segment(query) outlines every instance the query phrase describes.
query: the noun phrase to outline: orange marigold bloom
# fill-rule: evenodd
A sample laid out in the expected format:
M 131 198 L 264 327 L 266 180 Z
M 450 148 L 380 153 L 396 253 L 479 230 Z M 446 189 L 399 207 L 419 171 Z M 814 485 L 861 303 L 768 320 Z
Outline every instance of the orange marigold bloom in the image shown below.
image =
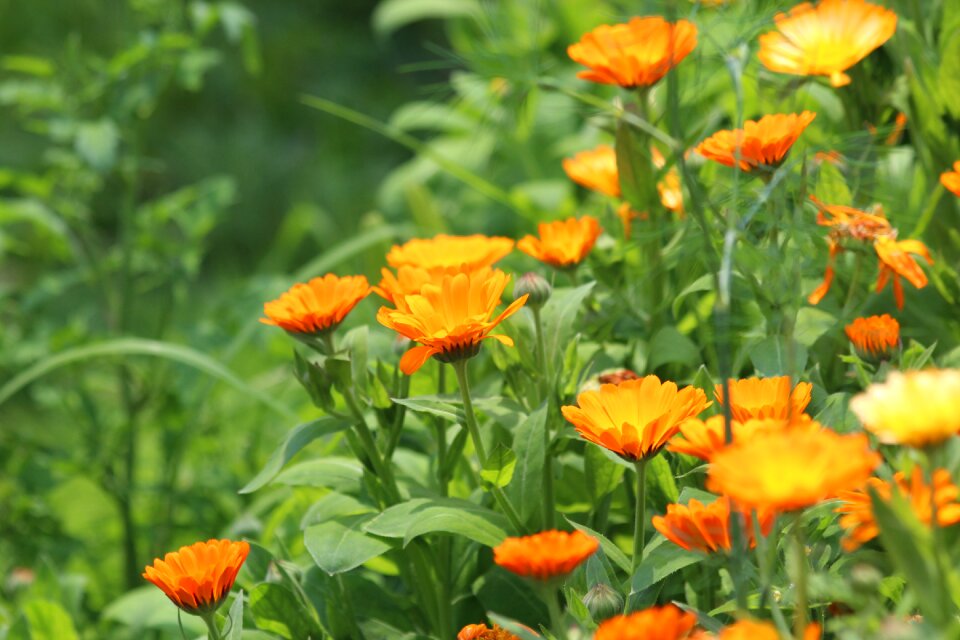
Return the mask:
M 406 266 L 399 267 L 396 274 L 386 268 L 381 269 L 381 282 L 376 286 L 372 287 L 373 292 L 395 305 L 402 304 L 404 296 L 418 294 L 424 285 L 430 283 L 435 284 L 441 281 L 445 275 L 452 276 L 462 272 L 479 271 L 491 271 L 490 267 L 484 266 L 473 269 L 458 265 L 456 266 L 438 267 L 426 269 L 420 267 Z
M 885 382 L 872 384 L 862 393 L 852 398 L 850 408 L 857 416 L 867 430 L 875 434 L 882 443 L 922 447 L 942 442 L 960 431 L 960 369 L 929 369 L 920 371 L 890 372 Z
M 877 453 L 870 450 L 866 434 L 840 435 L 830 430 L 792 430 L 786 429 L 757 434 L 753 439 L 737 441 L 712 456 L 706 488 L 711 491 L 729 496 L 735 502 L 748 508 L 771 509 L 780 512 L 802 509 L 833 497 L 839 492 L 862 486 L 882 459 Z
M 693 456 L 709 462 L 713 454 L 727 446 L 725 440 L 725 419 L 723 413 L 703 420 L 695 418 L 686 421 L 680 425 L 679 432 L 670 442 L 668 450 Z M 823 428 L 821 424 L 813 420 L 806 413 L 787 419 L 776 418 L 752 419 L 742 422 L 733 420 L 731 429 L 734 441 L 753 438 L 757 433 L 773 430 L 789 429 L 802 429 L 815 430 Z
M 601 25 L 583 36 L 579 42 L 568 47 L 568 54 L 573 60 L 591 69 L 577 73 L 579 78 L 603 84 L 614 84 L 626 88 L 652 85 L 658 81 L 672 68 L 678 64 L 697 46 L 697 28 L 692 22 L 681 20 L 674 24 L 666 21 L 660 17 L 635 17 L 625 24 Z
M 782 639 L 776 628 L 772 623 L 752 620 L 742 620 L 722 629 L 717 640 L 790 640 Z M 819 640 L 821 636 L 821 631 L 818 624 L 810 623 L 805 630 L 803 640 Z
M 953 166 L 953 171 L 947 171 L 941 175 L 941 183 L 950 191 L 960 197 L 960 161 L 956 161 Z
M 931 500 L 936 503 L 938 524 L 942 527 L 950 526 L 960 522 L 960 490 L 952 481 L 949 471 L 937 468 L 933 475 L 933 496 L 930 486 L 925 483 L 921 469 L 915 465 L 908 484 L 905 472 L 894 473 L 893 484 L 878 478 L 870 478 L 866 483 L 884 500 L 890 502 L 894 484 L 899 495 L 906 499 L 920 522 L 929 525 L 932 520 Z M 879 528 L 875 519 L 870 494 L 866 488 L 842 492 L 838 496 L 843 503 L 834 510 L 841 515 L 840 524 L 847 532 L 842 542 L 844 549 L 851 551 L 879 536 Z
M 805 111 L 800 114 L 780 114 L 766 115 L 758 121 L 749 120 L 745 122 L 743 129 L 725 130 L 718 131 L 698 145 L 695 150 L 703 156 L 729 167 L 737 166 L 741 171 L 750 172 L 758 168 L 774 168 L 780 165 L 793 145 L 806 128 L 816 117 L 816 113 Z
M 606 620 L 600 624 L 595 633 L 594 640 L 687 640 L 698 622 L 695 614 L 683 611 L 674 605 L 666 605 L 661 607 L 653 607 L 630 614 L 615 616 Z
M 897 348 L 900 342 L 900 327 L 898 322 L 888 314 L 858 318 L 845 327 L 845 333 L 857 351 L 866 357 L 877 358 L 887 357 Z
M 143 577 L 161 589 L 171 601 L 188 614 L 205 615 L 213 612 L 223 603 L 230 591 L 237 575 L 249 552 L 248 542 L 212 539 L 205 542 L 198 542 L 192 545 L 182 547 L 176 552 L 167 553 L 162 560 L 158 558 L 144 569 Z
M 784 420 L 802 415 L 811 399 L 812 384 L 805 382 L 798 382 L 791 391 L 791 378 L 787 376 L 761 378 L 754 377 L 736 380 L 731 379 L 728 383 L 732 399 L 730 408 L 733 419 L 742 422 L 752 419 L 767 419 L 772 418 Z M 715 389 L 715 398 L 723 405 L 723 384 L 716 384 Z
M 516 635 L 494 624 L 492 628 L 488 628 L 485 624 L 471 624 L 462 628 L 457 636 L 457 640 L 519 640 Z
M 594 190 L 609 196 L 617 197 L 621 195 L 615 149 L 608 145 L 600 145 L 594 149 L 580 152 L 571 158 L 564 159 L 562 165 L 564 170 L 571 180 L 589 189 Z
M 572 217 L 567 220 L 538 224 L 539 238 L 529 234 L 518 241 L 517 246 L 523 252 L 545 263 L 558 268 L 569 267 L 579 264 L 587 255 L 594 245 L 602 230 L 597 220 L 591 216 L 586 215 L 578 219 Z
M 834 87 L 846 86 L 852 80 L 844 72 L 859 62 L 889 39 L 896 31 L 897 15 L 886 8 L 860 0 L 823 0 L 816 6 L 805 2 L 775 17 L 777 30 L 761 35 L 759 57 L 764 66 L 773 71 L 801 76 L 820 75 L 827 76 Z
M 691 499 L 688 505 L 678 504 L 668 504 L 666 516 L 653 516 L 652 521 L 654 528 L 670 541 L 684 549 L 710 553 L 721 551 L 726 552 L 731 551 L 730 522 L 731 504 L 729 498 L 722 496 L 706 506 L 695 499 Z M 773 511 L 766 510 L 759 514 L 762 535 L 767 535 L 772 527 L 776 516 Z M 756 545 L 750 514 L 745 514 L 746 522 L 746 536 L 750 549 Z
M 549 530 L 523 537 L 508 537 L 499 545 L 493 549 L 495 563 L 517 575 L 544 580 L 567 575 L 597 550 L 599 543 L 596 539 L 578 530 L 571 532 Z
M 470 273 L 445 274 L 439 282 L 423 284 L 419 294 L 405 295 L 397 304 L 397 310 L 381 306 L 376 319 L 383 325 L 420 344 L 407 351 L 400 360 L 400 368 L 407 375 L 414 373 L 433 355 L 442 362 L 450 363 L 474 356 L 478 353 L 481 341 L 487 338 L 493 338 L 510 347 L 514 342 L 507 336 L 489 333 L 500 323 L 519 309 L 527 300 L 527 295 L 518 298 L 494 319 L 490 319 L 510 278 L 500 270 L 481 269 Z
M 928 279 L 916 261 L 910 254 L 915 254 L 924 257 L 931 266 L 934 262 L 926 246 L 920 240 L 897 240 L 892 236 L 886 236 L 876 239 L 874 247 L 880 261 L 880 270 L 876 285 L 876 291 L 881 293 L 892 276 L 894 296 L 898 308 L 902 309 L 904 305 L 904 296 L 901 277 L 905 279 L 918 289 L 923 288 L 927 285 Z
M 643 378 L 625 381 L 616 385 L 603 383 L 599 390 L 582 392 L 577 398 L 578 406 L 564 406 L 561 413 L 585 439 L 609 450 L 628 460 L 637 460 L 655 456 L 678 430 L 681 423 L 703 411 L 709 404 L 703 391 L 690 385 L 679 391 L 675 382 L 662 382 L 654 374 Z
M 312 279 L 306 284 L 298 283 L 275 300 L 265 303 L 264 308 L 265 318 L 260 319 L 261 323 L 280 327 L 288 332 L 302 334 L 314 334 L 335 328 L 359 302 L 367 296 L 371 289 L 366 278 L 362 276 L 351 276 L 339 277 L 333 274 L 328 274 L 324 276 Z
M 429 239 L 412 239 L 401 245 L 394 245 L 388 253 L 386 259 L 389 265 L 395 268 L 410 266 L 431 270 L 439 268 L 458 267 L 464 270 L 471 270 L 486 266 L 491 266 L 511 252 L 515 241 L 504 237 L 490 237 L 479 234 L 467 236 L 454 236 L 441 234 Z

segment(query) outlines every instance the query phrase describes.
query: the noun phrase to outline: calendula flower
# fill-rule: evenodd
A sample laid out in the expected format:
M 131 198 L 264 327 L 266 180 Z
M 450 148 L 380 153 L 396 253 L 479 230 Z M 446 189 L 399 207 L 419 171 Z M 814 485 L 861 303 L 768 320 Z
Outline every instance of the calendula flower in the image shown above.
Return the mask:
M 412 239 L 402 245 L 394 245 L 385 258 L 390 266 L 396 268 L 404 266 L 418 267 L 429 271 L 439 268 L 456 267 L 462 270 L 471 270 L 486 266 L 491 266 L 511 252 L 514 244 L 513 240 L 503 237 L 490 237 L 478 234 L 467 236 L 454 236 L 441 234 L 429 239 Z
M 564 170 L 571 180 L 587 188 L 616 198 L 621 195 L 615 149 L 608 145 L 600 145 L 594 149 L 583 151 L 563 160 L 562 165 Z
M 892 276 L 894 296 L 898 308 L 902 309 L 904 305 L 904 296 L 901 278 L 905 279 L 918 289 L 923 288 L 927 285 L 928 281 L 927 277 L 911 254 L 923 256 L 929 264 L 933 265 L 933 260 L 926 246 L 920 240 L 897 240 L 892 236 L 886 236 L 876 239 L 874 247 L 879 259 L 880 269 L 876 285 L 876 291 L 881 293 Z
M 499 545 L 493 549 L 495 563 L 513 573 L 520 576 L 544 580 L 566 576 L 597 550 L 599 544 L 596 539 L 578 530 L 571 532 L 549 530 L 532 535 L 520 537 L 508 537 Z
M 163 559 L 155 559 L 152 565 L 146 567 L 142 576 L 162 590 L 172 602 L 187 613 L 202 616 L 211 614 L 223 603 L 230 591 L 237 575 L 249 552 L 249 545 L 246 541 L 212 540 L 182 547 L 178 551 L 165 554 Z
M 265 318 L 260 319 L 261 323 L 280 327 L 290 333 L 311 335 L 334 329 L 360 301 L 368 295 L 371 289 L 364 276 L 351 276 L 339 277 L 333 274 L 329 274 L 311 280 L 306 284 L 298 283 L 275 300 L 265 303 L 264 310 Z
M 936 503 L 937 523 L 942 527 L 951 526 L 960 522 L 960 489 L 953 483 L 949 471 L 942 469 L 935 470 L 933 476 L 933 496 L 930 485 L 925 483 L 921 469 L 915 465 L 909 483 L 904 472 L 894 474 L 893 483 L 871 477 L 866 484 L 883 500 L 890 502 L 894 485 L 898 494 L 907 500 L 918 520 L 928 526 L 933 519 L 931 503 Z M 869 490 L 865 488 L 839 493 L 841 504 L 834 510 L 841 515 L 840 524 L 847 532 L 842 542 L 844 550 L 851 551 L 879 536 L 879 528 L 875 519 Z
M 857 351 L 865 357 L 872 358 L 885 358 L 890 356 L 900 343 L 900 327 L 898 321 L 887 314 L 858 318 L 845 327 L 845 333 Z
M 781 164 L 791 148 L 806 128 L 816 117 L 816 113 L 805 111 L 800 114 L 777 114 L 764 116 L 759 121 L 747 120 L 743 129 L 717 131 L 694 149 L 703 156 L 729 167 L 736 167 L 745 172 L 751 172 L 759 168 L 766 169 L 775 168 Z
M 371 287 L 375 293 L 396 306 L 398 303 L 402 304 L 404 296 L 418 294 L 424 285 L 430 283 L 436 284 L 442 280 L 444 276 L 475 271 L 491 271 L 490 267 L 483 266 L 472 269 L 458 265 L 427 269 L 413 266 L 402 266 L 398 268 L 396 274 L 384 267 L 381 271 L 381 280 L 378 286 Z
M 732 547 L 730 529 L 731 504 L 729 498 L 723 496 L 706 505 L 695 499 L 691 499 L 687 505 L 679 504 L 668 504 L 666 516 L 653 516 L 652 521 L 654 528 L 670 541 L 685 549 L 706 553 L 729 552 Z M 771 511 L 764 511 L 758 516 L 762 534 L 767 535 L 775 522 L 775 513 Z M 751 549 L 756 545 L 751 517 L 748 513 L 744 514 L 746 525 L 745 529 L 748 544 Z
M 661 382 L 657 376 L 650 375 L 643 378 L 625 381 L 617 385 L 605 384 L 598 390 L 581 392 L 577 399 L 578 406 L 564 406 L 561 413 L 585 439 L 616 453 L 626 459 L 634 461 L 655 456 L 678 430 L 681 423 L 703 411 L 709 404 L 702 390 L 689 386 L 680 391 L 674 382 Z
M 766 419 L 771 418 L 784 420 L 801 415 L 811 400 L 812 384 L 800 381 L 791 389 L 791 378 L 787 376 L 762 378 L 752 377 L 747 379 L 731 380 L 728 383 L 732 399 L 730 408 L 733 419 L 742 422 L 752 419 Z M 715 397 L 723 405 L 723 385 L 719 384 L 715 386 Z
M 697 46 L 697 28 L 692 22 L 681 20 L 674 24 L 659 17 L 635 17 L 625 24 L 601 25 L 583 36 L 579 42 L 568 47 L 568 55 L 575 61 L 590 68 L 577 74 L 579 78 L 603 84 L 612 84 L 627 88 L 649 86 L 657 82 L 672 68 L 678 64 Z
M 865 434 L 841 435 L 827 429 L 816 430 L 779 430 L 758 434 L 753 439 L 737 441 L 712 456 L 706 488 L 711 491 L 729 496 L 733 501 L 746 508 L 767 509 L 782 512 L 805 508 L 835 496 L 840 492 L 862 486 L 882 459 L 870 447 Z
M 507 336 L 489 333 L 500 323 L 519 309 L 526 301 L 526 296 L 517 299 L 494 319 L 490 319 L 496 307 L 500 304 L 503 291 L 510 278 L 500 270 L 482 269 L 471 273 L 446 274 L 439 282 L 423 284 L 419 294 L 404 295 L 395 309 L 381 306 L 376 319 L 383 325 L 420 344 L 406 352 L 400 360 L 400 370 L 409 375 L 415 372 L 433 355 L 442 362 L 454 362 L 477 355 L 482 339 L 493 338 L 511 347 L 514 342 Z
M 545 263 L 558 268 L 570 267 L 579 264 L 589 254 L 602 230 L 597 220 L 590 216 L 584 216 L 578 219 L 572 217 L 566 220 L 539 224 L 538 229 L 539 238 L 529 234 L 518 241 L 517 246 L 523 252 Z
M 960 197 L 960 161 L 956 161 L 953 166 L 953 171 L 948 171 L 943 173 L 940 178 L 943 185 L 950 191 Z
M 851 80 L 845 72 L 887 41 L 896 31 L 897 15 L 886 8 L 860 0 L 822 0 L 816 5 L 805 2 L 775 17 L 777 30 L 761 35 L 759 57 L 764 66 L 775 72 L 804 76 L 818 75 L 827 76 L 834 87 L 846 86 Z
M 714 453 L 726 447 L 725 436 L 725 416 L 721 414 L 702 420 L 693 418 L 681 424 L 678 433 L 670 442 L 668 450 L 693 456 L 709 462 Z M 732 420 L 733 442 L 754 437 L 758 433 L 772 430 L 793 429 L 815 430 L 823 428 L 821 424 L 813 420 L 806 414 L 785 418 L 750 419 L 744 422 Z
M 688 640 L 697 622 L 696 614 L 684 611 L 673 605 L 666 605 L 659 607 L 653 607 L 629 614 L 612 617 L 600 624 L 595 633 L 594 640 Z
M 721 630 L 718 640 L 793 640 L 790 638 L 782 638 L 774 625 L 768 622 L 749 620 L 741 620 Z M 818 640 L 822 637 L 819 625 L 812 623 L 805 628 L 803 640 Z
M 492 628 L 488 628 L 486 625 L 482 624 L 471 624 L 466 626 L 461 629 L 457 636 L 457 640 L 519 640 L 518 636 L 494 624 Z
M 950 369 L 929 369 L 920 371 L 891 371 L 885 382 L 872 384 L 862 393 L 851 399 L 850 407 L 867 430 L 875 434 L 882 443 L 922 447 L 942 442 L 960 431 L 960 370 Z

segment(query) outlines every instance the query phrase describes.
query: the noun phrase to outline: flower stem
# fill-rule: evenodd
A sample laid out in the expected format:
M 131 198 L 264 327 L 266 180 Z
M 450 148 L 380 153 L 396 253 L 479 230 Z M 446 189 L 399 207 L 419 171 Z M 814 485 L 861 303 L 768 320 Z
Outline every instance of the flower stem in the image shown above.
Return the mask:
M 794 625 L 794 635 L 798 640 L 802 640 L 807 626 L 808 618 L 807 579 L 807 560 L 802 525 L 802 511 L 796 515 L 792 531 L 795 551 L 795 574 L 794 579 L 796 587 L 796 595 Z
M 207 613 L 200 616 L 206 625 L 208 630 L 208 640 L 221 640 L 222 637 L 216 623 L 216 611 Z
M 645 546 L 646 502 L 646 474 L 647 460 L 642 458 L 634 462 L 637 475 L 637 485 L 634 530 L 633 559 L 632 567 L 635 572 L 641 563 Z
M 540 373 L 539 388 L 541 400 L 547 403 L 548 418 L 544 426 L 543 500 L 543 520 L 545 529 L 552 529 L 555 525 L 554 466 L 550 448 L 552 441 L 550 413 L 553 407 L 553 395 L 550 382 L 551 377 L 546 359 L 545 339 L 541 314 L 539 308 L 532 308 L 536 337 L 536 364 Z
M 550 623 L 550 628 L 555 638 L 559 640 L 566 640 L 566 634 L 563 625 L 563 615 L 558 602 L 557 591 L 552 581 L 541 585 L 539 589 L 541 598 L 547 606 Z

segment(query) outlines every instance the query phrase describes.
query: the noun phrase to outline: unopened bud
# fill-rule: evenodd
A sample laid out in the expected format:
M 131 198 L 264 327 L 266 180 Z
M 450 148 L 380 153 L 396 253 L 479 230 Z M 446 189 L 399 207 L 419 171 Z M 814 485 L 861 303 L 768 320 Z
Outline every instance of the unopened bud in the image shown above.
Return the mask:
M 584 596 L 582 601 L 592 616 L 594 622 L 599 623 L 606 619 L 622 613 L 624 605 L 624 599 L 621 594 L 605 583 L 596 583 Z
M 519 278 L 514 287 L 514 300 L 518 299 L 524 295 L 529 294 L 526 304 L 526 306 L 537 310 L 543 307 L 543 306 L 551 296 L 552 288 L 548 281 L 537 273 L 529 272 Z

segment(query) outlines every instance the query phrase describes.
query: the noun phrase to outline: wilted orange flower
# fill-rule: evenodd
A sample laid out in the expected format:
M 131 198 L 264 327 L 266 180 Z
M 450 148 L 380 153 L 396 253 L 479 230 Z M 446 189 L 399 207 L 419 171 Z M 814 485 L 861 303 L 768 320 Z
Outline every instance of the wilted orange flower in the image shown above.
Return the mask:
M 749 440 L 739 440 L 712 456 L 707 483 L 708 490 L 729 496 L 735 502 L 748 508 L 771 509 L 780 512 L 802 509 L 835 496 L 840 492 L 862 486 L 882 459 L 870 447 L 865 434 L 841 435 L 827 429 L 805 430 L 776 430 L 758 434 Z
M 933 265 L 933 260 L 926 246 L 920 240 L 897 240 L 892 236 L 886 236 L 877 239 L 874 245 L 880 264 L 880 270 L 876 285 L 876 291 L 881 293 L 892 276 L 894 296 L 898 308 L 902 309 L 904 305 L 904 296 L 901 277 L 905 279 L 918 289 L 925 287 L 928 282 L 927 277 L 911 254 L 921 255 L 929 264 Z
M 697 45 L 697 27 L 692 23 L 683 19 L 674 24 L 659 17 L 635 17 L 625 24 L 601 25 L 583 36 L 579 42 L 568 47 L 568 54 L 573 60 L 591 69 L 577 73 L 579 78 L 603 84 L 614 84 L 627 88 L 652 85 L 658 81 L 672 68 L 681 62 Z
M 872 383 L 864 392 L 852 398 L 850 408 L 858 417 L 866 429 L 875 434 L 882 443 L 922 447 L 942 442 L 960 431 L 960 369 L 929 369 L 905 372 L 891 371 L 884 383 Z
M 820 75 L 827 76 L 835 88 L 851 83 L 850 77 L 844 73 L 888 40 L 896 32 L 897 16 L 894 12 L 861 0 L 821 0 L 817 7 L 806 1 L 785 13 L 778 14 L 775 18 L 777 30 L 761 35 L 759 57 L 764 66 L 773 71 L 801 76 Z
M 472 270 L 484 266 L 491 266 L 511 252 L 514 244 L 513 240 L 503 237 L 491 237 L 478 234 L 467 236 L 454 236 L 441 234 L 429 239 L 412 239 L 401 245 L 394 245 L 388 253 L 386 259 L 389 265 L 395 268 L 410 266 L 431 270 L 438 268 L 459 267 L 465 270 Z
M 586 215 L 578 219 L 572 217 L 566 220 L 538 224 L 539 238 L 528 234 L 517 242 L 518 249 L 543 262 L 559 268 L 577 265 L 586 257 L 594 245 L 602 230 L 597 220 L 591 216 Z
M 944 172 L 941 176 L 941 183 L 950 191 L 960 197 L 960 161 L 956 161 L 953 166 L 953 171 Z
M 508 537 L 499 545 L 493 549 L 495 563 L 517 575 L 544 580 L 564 576 L 572 571 L 596 551 L 600 544 L 596 539 L 578 530 L 571 532 L 550 530 L 523 537 Z
M 492 628 L 488 628 L 485 624 L 471 624 L 462 628 L 458 634 L 457 640 L 520 640 L 516 635 L 494 624 Z
M 161 589 L 171 601 L 187 613 L 206 616 L 216 610 L 227 597 L 237 575 L 249 552 L 248 542 L 212 539 L 182 547 L 176 552 L 167 553 L 162 560 L 158 558 L 144 569 L 143 577 Z
M 630 614 L 615 616 L 606 620 L 600 624 L 595 633 L 594 640 L 684 640 L 688 638 L 697 623 L 696 614 L 685 612 L 672 604 L 659 607 L 653 607 Z
M 940 527 L 950 526 L 960 522 L 960 490 L 952 481 L 949 471 L 938 468 L 933 475 L 933 497 L 929 485 L 925 484 L 921 468 L 914 466 L 909 484 L 903 471 L 894 474 L 893 482 L 899 495 L 908 500 L 912 510 L 920 522 L 929 525 L 932 520 L 931 500 L 936 503 L 937 521 Z M 851 551 L 879 536 L 879 528 L 875 519 L 870 494 L 866 488 L 842 492 L 838 496 L 843 503 L 834 510 L 841 515 L 840 524 L 847 532 L 842 542 L 844 549 Z M 884 501 L 891 501 L 892 489 L 891 483 L 878 478 L 870 478 L 867 483 Z
M 687 505 L 679 504 L 668 504 L 666 516 L 653 516 L 652 521 L 654 528 L 670 541 L 684 549 L 710 553 L 721 551 L 727 552 L 731 550 L 730 523 L 731 504 L 729 498 L 722 496 L 706 506 L 694 498 Z M 767 510 L 759 514 L 762 535 L 767 535 L 772 527 L 776 516 L 774 512 Z M 750 514 L 744 514 L 746 522 L 746 535 L 748 544 L 751 549 L 756 545 Z
M 637 460 L 654 456 L 677 432 L 681 423 L 703 411 L 709 404 L 703 391 L 690 385 L 679 391 L 675 382 L 662 382 L 654 375 L 626 381 L 616 385 L 603 384 L 599 390 L 581 392 L 577 398 L 578 406 L 562 406 L 562 414 L 585 439 L 610 450 L 626 459 Z
M 300 334 L 314 334 L 335 328 L 358 303 L 369 294 L 371 288 L 364 276 L 351 276 L 339 277 L 333 274 L 328 274 L 324 276 L 312 279 L 306 284 L 298 283 L 275 300 L 265 303 L 264 308 L 265 318 L 260 319 L 261 323 L 280 327 L 288 332 Z
M 900 327 L 898 322 L 888 314 L 882 315 L 857 318 L 851 323 L 845 327 L 845 333 L 857 351 L 867 357 L 881 358 L 889 356 L 894 349 L 900 344 Z
M 693 418 L 682 423 L 677 434 L 670 442 L 668 450 L 693 456 L 709 462 L 713 454 L 727 446 L 725 440 L 725 419 L 723 413 L 703 420 Z M 792 416 L 790 419 L 782 418 L 751 419 L 744 422 L 733 420 L 731 429 L 734 441 L 753 438 L 757 433 L 779 429 L 803 429 L 814 430 L 823 428 L 821 424 L 813 420 L 806 414 Z
M 773 623 L 750 620 L 741 620 L 721 630 L 718 640 L 790 640 L 781 637 Z M 819 640 L 821 633 L 820 626 L 812 622 L 805 630 L 803 640 Z
M 580 152 L 573 157 L 564 159 L 562 165 L 564 170 L 571 180 L 585 187 L 616 198 L 621 195 L 615 149 L 608 145 L 600 145 L 594 149 Z
M 493 338 L 510 347 L 514 342 L 507 336 L 490 333 L 498 324 L 518 310 L 526 301 L 527 295 L 518 298 L 494 319 L 490 319 L 499 302 L 510 277 L 499 270 L 482 269 L 471 273 L 446 274 L 439 282 L 424 284 L 419 294 L 404 295 L 396 310 L 381 306 L 376 319 L 383 325 L 420 344 L 407 351 L 400 360 L 400 368 L 407 375 L 414 373 L 433 355 L 442 362 L 452 363 L 478 354 L 481 341 L 487 338 Z
M 745 122 L 743 129 L 717 131 L 694 149 L 703 156 L 729 167 L 738 166 L 742 171 L 750 172 L 758 168 L 774 168 L 780 165 L 793 145 L 806 128 L 816 117 L 816 113 L 805 111 L 800 114 L 782 114 L 766 115 L 758 121 L 749 120 Z
M 733 419 L 742 422 L 752 419 L 762 419 L 775 418 L 780 420 L 801 416 L 811 399 L 812 384 L 804 382 L 798 382 L 791 391 L 791 378 L 787 376 L 761 378 L 753 377 L 745 379 L 732 380 L 728 382 L 732 399 L 730 408 Z M 723 384 L 716 384 L 715 389 L 715 397 L 723 405 Z

